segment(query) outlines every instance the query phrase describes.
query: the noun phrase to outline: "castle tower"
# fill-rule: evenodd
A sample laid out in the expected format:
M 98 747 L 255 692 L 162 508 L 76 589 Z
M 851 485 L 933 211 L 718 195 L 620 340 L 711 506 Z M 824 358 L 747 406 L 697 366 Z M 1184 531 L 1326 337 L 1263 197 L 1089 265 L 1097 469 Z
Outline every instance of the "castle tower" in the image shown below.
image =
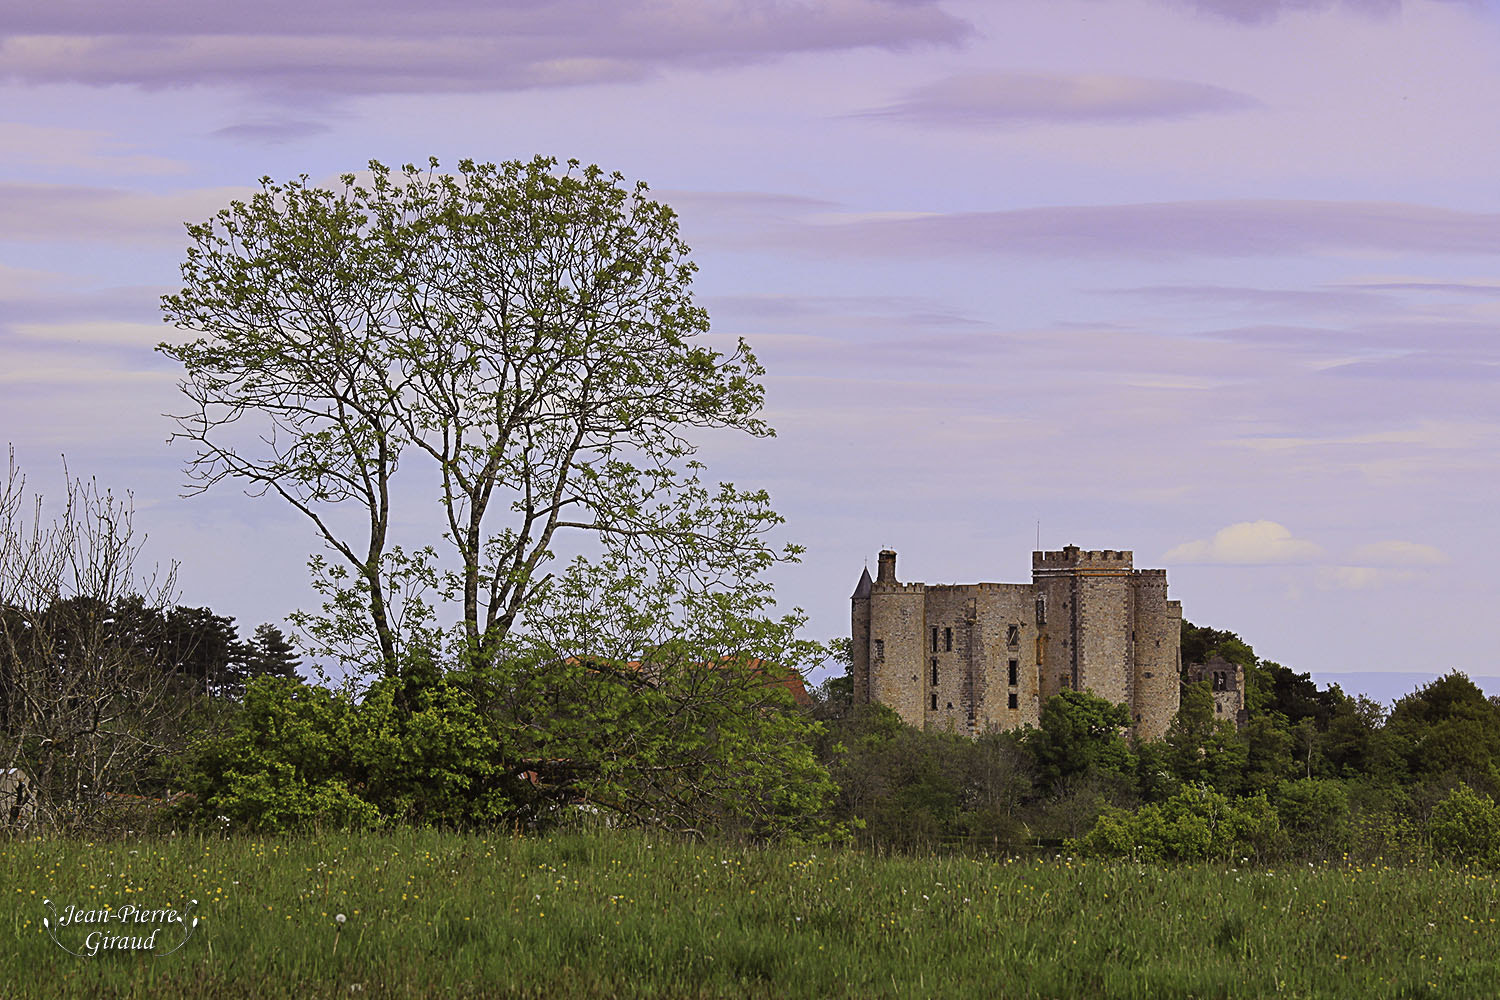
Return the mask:
M 1082 550 L 1073 545 L 1056 552 L 1033 552 L 1033 579 L 1047 623 L 1041 627 L 1044 656 L 1041 661 L 1043 698 L 1050 698 L 1065 689 L 1088 690 L 1115 703 L 1131 703 L 1134 688 L 1132 635 L 1133 617 L 1132 552 L 1111 550 Z
M 1167 599 L 1166 571 L 1158 570 L 1136 570 L 1132 580 L 1134 591 L 1134 697 L 1131 703 L 1136 733 L 1142 739 L 1158 739 L 1164 736 L 1180 705 L 1180 665 L 1181 603 Z
M 921 728 L 925 725 L 921 668 L 925 619 L 925 587 L 921 584 L 903 585 L 896 580 L 896 552 L 884 549 L 879 555 L 877 578 L 871 584 L 868 598 L 869 608 L 868 699 L 891 707 L 908 724 Z

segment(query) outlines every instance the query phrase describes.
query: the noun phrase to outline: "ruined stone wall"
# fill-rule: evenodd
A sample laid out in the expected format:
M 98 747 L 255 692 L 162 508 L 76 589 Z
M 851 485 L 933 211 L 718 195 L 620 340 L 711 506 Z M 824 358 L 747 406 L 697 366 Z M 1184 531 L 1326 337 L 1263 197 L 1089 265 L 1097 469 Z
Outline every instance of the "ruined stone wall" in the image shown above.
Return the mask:
M 1137 735 L 1147 739 L 1161 739 L 1178 710 L 1180 698 L 1179 666 L 1180 656 L 1180 603 L 1167 600 L 1167 583 L 1165 570 L 1139 570 L 1134 574 L 1135 611 L 1133 628 L 1136 636 L 1134 672 L 1135 678 L 1135 697 L 1131 704 Z

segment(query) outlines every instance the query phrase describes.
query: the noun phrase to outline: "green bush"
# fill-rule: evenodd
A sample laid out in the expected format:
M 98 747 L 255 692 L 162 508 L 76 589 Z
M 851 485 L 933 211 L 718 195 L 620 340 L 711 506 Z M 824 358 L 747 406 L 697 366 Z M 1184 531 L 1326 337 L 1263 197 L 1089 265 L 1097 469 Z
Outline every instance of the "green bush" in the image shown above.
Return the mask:
M 1107 807 L 1088 834 L 1070 846 L 1085 854 L 1130 857 L 1140 860 L 1198 860 L 1211 858 L 1258 857 L 1280 850 L 1284 840 L 1276 812 L 1263 795 L 1234 800 L 1205 786 L 1187 786 L 1165 803 L 1145 805 L 1133 812 Z
M 227 732 L 204 739 L 184 758 L 182 779 L 186 788 L 195 794 L 194 813 L 203 821 L 256 831 L 276 831 L 317 825 L 361 829 L 392 821 L 411 821 L 449 826 L 476 824 L 502 816 L 515 804 L 507 789 L 525 780 L 504 766 L 493 725 L 487 725 L 465 692 L 443 679 L 412 697 L 408 710 L 396 709 L 394 683 L 380 681 L 358 703 L 350 696 L 294 679 L 266 677 L 247 684 L 244 706 Z
M 1500 862 L 1500 807 L 1488 796 L 1461 783 L 1434 807 L 1429 826 L 1429 832 L 1434 852 L 1441 857 L 1458 860 Z
M 1348 797 L 1342 785 L 1334 780 L 1304 778 L 1292 781 L 1281 781 L 1275 787 L 1272 800 L 1290 847 L 1298 856 L 1335 857 L 1347 851 L 1353 839 Z

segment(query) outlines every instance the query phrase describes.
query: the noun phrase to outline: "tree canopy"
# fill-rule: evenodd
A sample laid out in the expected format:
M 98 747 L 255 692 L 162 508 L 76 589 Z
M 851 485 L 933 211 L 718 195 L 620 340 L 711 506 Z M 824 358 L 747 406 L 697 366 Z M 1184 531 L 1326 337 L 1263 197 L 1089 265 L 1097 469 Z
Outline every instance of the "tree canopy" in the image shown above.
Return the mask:
M 396 674 L 408 645 L 430 638 L 432 594 L 452 595 L 470 651 L 492 659 L 554 578 L 547 567 L 563 534 L 585 534 L 617 571 L 662 577 L 696 589 L 740 585 L 791 550 L 774 551 L 764 537 L 780 521 L 764 493 L 702 482 L 691 430 L 729 427 L 758 437 L 773 433 L 760 417 L 763 370 L 742 340 L 725 354 L 700 343 L 709 319 L 690 294 L 694 266 L 672 210 L 615 173 L 541 157 L 493 165 L 462 161 L 453 175 L 409 165 L 398 172 L 372 161 L 367 178 L 345 175 L 337 189 L 263 179 L 260 192 L 190 227 L 180 292 L 163 297 L 164 319 L 198 338 L 159 349 L 183 365 L 189 410 L 178 418 L 179 435 L 196 446 L 188 474 L 198 490 L 235 480 L 254 493 L 274 493 L 309 518 L 333 556 L 316 564 L 333 612 L 313 631 L 328 650 Z M 394 543 L 393 524 L 402 520 L 397 475 L 415 460 L 425 465 L 442 512 L 409 550 Z

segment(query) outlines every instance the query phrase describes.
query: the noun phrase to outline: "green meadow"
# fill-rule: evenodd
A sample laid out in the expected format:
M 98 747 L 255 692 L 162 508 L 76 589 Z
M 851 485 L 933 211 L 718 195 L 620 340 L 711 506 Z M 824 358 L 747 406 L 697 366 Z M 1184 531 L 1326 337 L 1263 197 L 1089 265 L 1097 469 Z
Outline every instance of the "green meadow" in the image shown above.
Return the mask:
M 268 839 L 166 838 L 97 842 L 42 840 L 0 842 L 0 876 L 13 943 L 0 957 L 0 996 L 17 997 L 1002 997 L 1480 997 L 1500 995 L 1500 887 L 1493 872 L 1402 863 L 1269 867 L 1223 865 L 1169 866 L 1047 858 L 899 857 L 827 849 L 743 848 L 613 832 L 534 838 L 405 831 L 391 834 Z M 43 929 L 44 899 L 79 909 L 184 909 L 193 898 L 203 921 L 177 952 L 162 957 L 103 949 L 94 958 L 70 956 Z M 81 951 L 89 925 L 53 928 L 60 944 Z M 162 944 L 180 941 L 186 924 L 168 926 Z

